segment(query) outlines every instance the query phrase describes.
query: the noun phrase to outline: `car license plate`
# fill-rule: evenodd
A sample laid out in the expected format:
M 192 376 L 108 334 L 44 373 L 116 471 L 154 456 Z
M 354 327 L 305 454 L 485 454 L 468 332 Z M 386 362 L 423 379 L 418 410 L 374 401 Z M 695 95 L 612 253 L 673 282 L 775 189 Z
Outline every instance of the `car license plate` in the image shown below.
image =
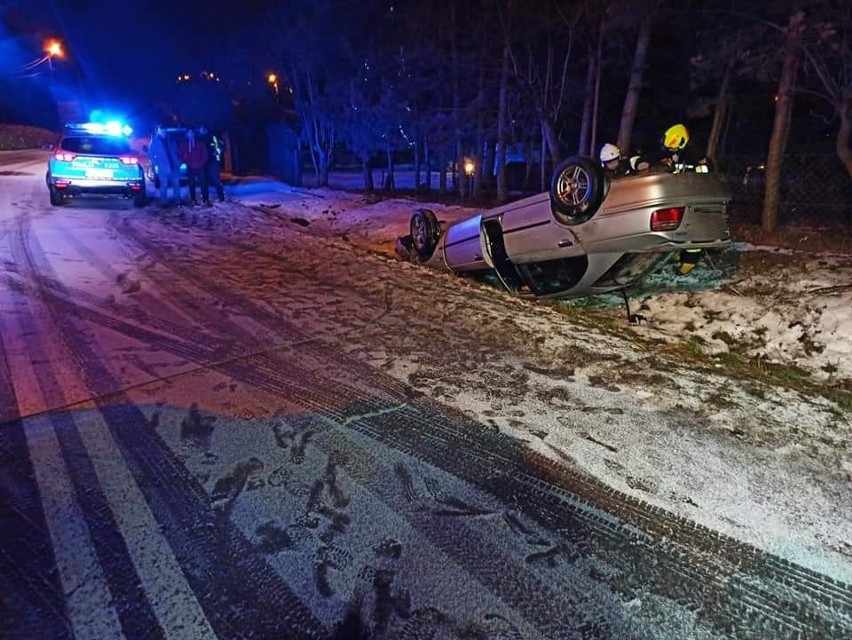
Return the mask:
M 85 170 L 86 178 L 101 179 L 109 179 L 113 178 L 113 170 L 109 169 L 97 168 L 89 168 Z

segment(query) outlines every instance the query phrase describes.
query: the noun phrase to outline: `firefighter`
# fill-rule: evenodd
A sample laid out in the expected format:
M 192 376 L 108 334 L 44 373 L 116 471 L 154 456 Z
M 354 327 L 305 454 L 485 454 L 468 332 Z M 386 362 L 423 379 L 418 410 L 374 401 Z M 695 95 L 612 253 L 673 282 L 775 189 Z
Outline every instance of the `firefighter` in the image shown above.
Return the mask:
M 628 160 L 622 156 L 621 150 L 617 145 L 610 143 L 606 143 L 601 148 L 599 154 L 599 159 L 606 175 L 612 178 L 628 175 L 630 172 L 630 166 Z
M 664 133 L 661 144 L 662 150 L 659 161 L 676 173 L 687 171 L 693 171 L 699 173 L 708 173 L 711 167 L 707 158 L 697 148 L 695 144 L 690 144 L 690 133 L 685 125 L 678 123 L 668 128 Z

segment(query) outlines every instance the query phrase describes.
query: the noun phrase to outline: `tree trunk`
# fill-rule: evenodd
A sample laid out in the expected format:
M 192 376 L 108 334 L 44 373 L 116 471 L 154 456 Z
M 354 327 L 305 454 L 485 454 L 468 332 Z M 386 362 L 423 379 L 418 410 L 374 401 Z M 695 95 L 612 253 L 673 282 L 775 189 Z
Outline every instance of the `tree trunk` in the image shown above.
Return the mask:
M 452 177 L 454 187 L 457 191 L 462 201 L 464 201 L 466 197 L 466 183 L 464 173 L 464 159 L 461 140 L 457 140 L 455 154 L 456 159 L 455 166 L 455 170 Z
M 587 68 L 587 72 L 584 93 L 584 97 L 577 154 L 593 156 L 591 145 L 592 113 L 595 101 L 595 81 L 596 59 L 595 55 L 590 48 Z
M 561 158 L 561 150 L 560 152 L 558 137 L 556 133 L 554 122 L 544 114 L 540 114 L 541 128 L 544 138 L 543 142 L 546 142 L 546 147 L 549 151 L 551 162 L 554 167 L 560 162 Z M 542 151 L 544 153 L 545 144 Z
M 395 189 L 395 180 L 394 169 L 395 171 L 393 150 L 389 144 L 386 148 L 387 165 L 388 171 L 385 179 L 384 190 L 392 193 Z
M 596 54 L 594 92 L 592 110 L 592 120 L 589 145 L 590 155 L 594 156 L 597 145 L 597 135 L 601 81 L 603 61 L 602 50 L 602 45 L 605 26 L 605 17 L 602 17 L 599 30 Z
M 532 186 L 533 171 L 535 163 L 534 152 L 534 140 L 529 136 L 524 143 L 525 171 L 524 170 L 523 191 L 529 191 Z
M 800 11 L 791 16 L 787 31 L 784 60 L 776 98 L 776 110 L 767 158 L 766 171 L 766 182 L 762 218 L 762 229 L 770 233 L 776 229 L 780 196 L 780 185 L 781 167 L 791 123 L 791 115 L 793 103 L 793 97 L 799 60 L 799 48 L 803 30 L 804 13 Z
M 478 198 L 482 192 L 485 175 L 485 145 L 488 137 L 485 130 L 486 123 L 483 97 L 485 93 L 485 64 L 483 59 L 480 65 L 477 86 L 477 116 L 476 137 L 472 159 L 474 166 L 474 171 L 471 177 L 467 175 L 471 198 Z
M 372 169 L 370 168 L 369 163 L 369 157 L 365 158 L 362 158 L 362 169 L 364 181 L 364 189 L 366 193 L 373 193 L 375 189 Z
M 714 116 L 708 140 L 706 152 L 705 156 L 714 161 L 716 160 L 720 138 L 727 116 L 729 108 L 729 95 L 730 81 L 736 61 L 739 49 L 738 45 L 732 52 L 729 58 L 724 71 L 717 97 L 714 112 Z
M 836 153 L 838 157 L 843 164 L 851 180 L 852 180 L 852 138 L 852 106 L 852 89 L 848 89 L 841 98 L 841 103 L 838 109 L 840 120 L 840 126 L 837 137 L 836 144 Z
M 730 66 L 723 79 L 716 101 L 713 120 L 706 150 L 706 157 L 715 162 L 717 154 L 722 130 L 727 118 L 729 107 L 729 92 Z
M 329 184 L 329 164 L 326 154 L 324 150 L 320 150 L 318 154 L 318 186 L 322 186 L 327 187 Z
M 414 182 L 413 187 L 415 191 L 419 191 L 421 183 L 421 167 L 420 144 L 418 139 L 414 145 Z
M 640 93 L 643 81 L 651 33 L 653 12 L 647 12 L 640 25 L 630 78 L 623 108 L 617 143 L 626 154 L 630 147 L 633 129 L 637 111 Z
M 431 153 L 431 149 L 428 138 L 424 138 L 423 145 L 425 172 L 425 190 L 429 193 L 431 190 L 431 168 L 432 164 Z
M 461 114 L 460 67 L 457 46 L 457 39 L 456 6 L 453 2 L 450 6 L 451 34 L 452 86 L 453 96 L 452 100 L 453 110 L 453 125 L 455 160 L 455 170 L 453 174 L 453 186 L 457 189 L 461 201 L 465 201 L 465 182 L 463 175 L 462 137 Z
M 497 145 L 496 153 L 497 181 L 497 203 L 502 204 L 507 202 L 509 198 L 506 168 L 506 162 L 508 138 L 508 89 L 509 67 L 509 46 L 505 43 L 503 51 L 498 98 Z
M 483 187 L 487 187 L 491 188 L 493 181 L 496 151 L 494 141 L 489 139 L 485 141 L 482 151 L 482 167 L 480 172 L 480 175 Z

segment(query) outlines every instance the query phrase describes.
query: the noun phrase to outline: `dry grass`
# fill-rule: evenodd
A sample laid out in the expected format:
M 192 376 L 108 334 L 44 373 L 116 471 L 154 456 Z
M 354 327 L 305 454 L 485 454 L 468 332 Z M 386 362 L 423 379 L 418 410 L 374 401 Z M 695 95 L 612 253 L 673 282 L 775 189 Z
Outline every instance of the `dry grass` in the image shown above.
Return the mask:
M 788 224 L 771 232 L 764 231 L 758 224 L 739 222 L 732 220 L 731 231 L 736 240 L 762 246 L 771 246 L 798 252 L 811 253 L 838 253 L 852 256 L 852 224 L 844 224 L 840 222 L 832 222 L 821 224 Z
M 0 150 L 37 149 L 56 142 L 57 134 L 51 131 L 34 127 L 19 125 L 0 124 Z

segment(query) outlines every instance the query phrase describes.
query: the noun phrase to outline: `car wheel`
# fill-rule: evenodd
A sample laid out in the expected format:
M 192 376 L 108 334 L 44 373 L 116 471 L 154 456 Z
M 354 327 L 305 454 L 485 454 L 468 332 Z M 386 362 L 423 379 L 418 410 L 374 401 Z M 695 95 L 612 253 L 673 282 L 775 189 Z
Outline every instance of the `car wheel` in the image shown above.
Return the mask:
M 420 260 L 425 261 L 429 259 L 436 248 L 440 232 L 440 227 L 435 215 L 431 210 L 425 209 L 419 209 L 413 213 L 410 223 L 410 230 L 413 246 Z
M 575 224 L 589 219 L 594 215 L 602 202 L 605 190 L 605 180 L 601 169 L 593 159 L 581 156 L 574 156 L 563 161 L 556 167 L 551 181 L 550 196 L 559 221 L 569 224 Z
M 64 195 L 53 188 L 50 188 L 49 192 L 50 194 L 50 202 L 52 206 L 62 206 L 64 203 Z

